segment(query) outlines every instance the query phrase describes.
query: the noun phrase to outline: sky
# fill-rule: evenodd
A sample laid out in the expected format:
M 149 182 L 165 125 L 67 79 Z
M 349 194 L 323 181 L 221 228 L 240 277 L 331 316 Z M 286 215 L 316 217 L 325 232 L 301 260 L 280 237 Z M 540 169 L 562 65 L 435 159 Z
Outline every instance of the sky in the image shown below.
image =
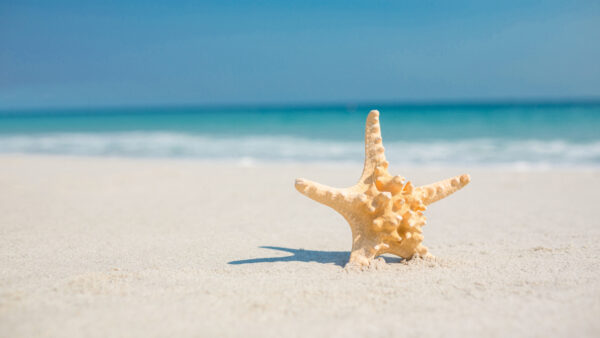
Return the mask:
M 600 94 L 600 1 L 352 1 L 90 1 L 57 1 L 0 0 L 0 109 L 117 106 L 286 104 L 438 101 L 598 99 Z

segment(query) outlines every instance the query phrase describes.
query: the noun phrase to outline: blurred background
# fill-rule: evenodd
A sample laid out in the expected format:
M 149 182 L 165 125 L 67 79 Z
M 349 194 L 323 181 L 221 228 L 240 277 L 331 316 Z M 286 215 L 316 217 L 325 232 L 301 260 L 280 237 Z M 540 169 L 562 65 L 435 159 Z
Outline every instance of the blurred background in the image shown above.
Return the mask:
M 24 153 L 131 157 L 187 158 L 235 161 L 239 163 L 329 161 L 362 162 L 364 122 L 369 109 L 381 110 L 382 131 L 389 161 L 404 165 L 437 166 L 459 165 L 527 168 L 600 167 L 600 3 L 595 1 L 413 2 L 381 1 L 194 1 L 4 1 L 0 2 L 0 153 Z

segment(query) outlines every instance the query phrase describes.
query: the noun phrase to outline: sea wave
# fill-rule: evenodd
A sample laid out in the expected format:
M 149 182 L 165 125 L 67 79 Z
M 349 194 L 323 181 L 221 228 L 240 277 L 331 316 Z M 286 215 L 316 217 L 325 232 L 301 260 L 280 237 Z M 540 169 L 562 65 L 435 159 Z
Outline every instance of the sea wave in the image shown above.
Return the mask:
M 362 142 L 352 142 L 297 138 L 285 136 L 247 136 L 220 138 L 198 134 L 155 132 L 124 132 L 120 133 L 61 133 L 10 135 L 0 135 L 0 153 L 25 153 L 100 156 L 190 158 L 249 161 L 324 162 L 337 162 L 341 161 L 360 162 L 363 158 L 364 146 Z M 449 166 L 460 165 L 542 167 L 558 167 L 571 166 L 600 167 L 600 140 L 589 142 L 576 142 L 558 139 L 554 140 L 474 139 L 436 140 L 415 142 L 405 141 L 385 142 L 387 159 L 397 164 L 416 165 Z

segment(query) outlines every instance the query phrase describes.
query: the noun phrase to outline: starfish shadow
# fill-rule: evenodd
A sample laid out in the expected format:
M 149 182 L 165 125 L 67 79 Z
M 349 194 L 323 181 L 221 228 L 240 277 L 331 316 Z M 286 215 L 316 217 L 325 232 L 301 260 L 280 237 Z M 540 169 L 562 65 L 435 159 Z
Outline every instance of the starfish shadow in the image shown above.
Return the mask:
M 231 261 L 227 264 L 236 265 L 262 263 L 287 262 L 315 262 L 323 264 L 333 264 L 343 267 L 348 261 L 350 254 L 348 251 L 323 251 L 313 250 L 295 249 L 282 247 L 268 246 L 260 246 L 260 248 L 268 249 L 286 252 L 293 254 L 289 256 L 259 258 Z M 388 257 L 382 256 L 387 263 L 396 262 L 400 262 L 402 258 Z

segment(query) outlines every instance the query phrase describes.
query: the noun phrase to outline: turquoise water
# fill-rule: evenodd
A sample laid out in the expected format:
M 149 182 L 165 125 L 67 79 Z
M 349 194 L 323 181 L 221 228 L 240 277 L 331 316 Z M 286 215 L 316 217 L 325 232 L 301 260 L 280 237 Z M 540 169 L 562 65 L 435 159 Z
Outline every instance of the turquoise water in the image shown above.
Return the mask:
M 568 166 L 600 166 L 600 103 L 570 104 L 473 104 L 346 107 L 197 108 L 168 107 L 158 108 L 72 109 L 68 110 L 0 111 L 0 153 L 40 153 L 74 155 L 141 157 L 174 157 L 252 161 L 362 161 L 364 122 L 369 109 L 374 108 L 381 110 L 382 131 L 388 160 L 408 165 L 463 165 L 557 167 Z

